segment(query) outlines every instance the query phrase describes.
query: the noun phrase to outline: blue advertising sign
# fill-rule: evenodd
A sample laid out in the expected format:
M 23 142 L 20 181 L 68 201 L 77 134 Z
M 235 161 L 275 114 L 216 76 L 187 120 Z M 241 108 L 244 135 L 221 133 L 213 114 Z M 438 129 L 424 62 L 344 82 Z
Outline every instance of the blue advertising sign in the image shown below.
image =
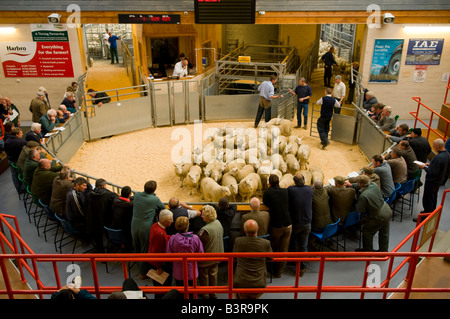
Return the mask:
M 376 39 L 375 42 L 371 69 L 370 74 L 369 83 L 397 83 L 398 80 L 404 41 L 403 39 Z
M 406 60 L 405 65 L 439 65 L 440 63 L 444 40 L 445 39 L 410 39 L 408 47 Z

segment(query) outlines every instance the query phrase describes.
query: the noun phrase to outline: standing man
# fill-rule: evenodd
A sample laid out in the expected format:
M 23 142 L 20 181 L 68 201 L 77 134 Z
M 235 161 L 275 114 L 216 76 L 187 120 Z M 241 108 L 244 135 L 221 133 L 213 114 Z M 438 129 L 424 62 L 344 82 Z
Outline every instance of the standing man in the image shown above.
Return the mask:
M 289 209 L 289 195 L 288 190 L 279 186 L 279 175 L 271 174 L 268 179 L 269 187 L 263 194 L 263 202 L 269 209 L 271 230 L 270 237 L 273 252 L 288 252 L 290 239 L 292 231 L 292 224 Z M 273 264 L 273 276 L 276 278 L 280 278 L 287 262 Z
M 324 54 L 321 58 L 323 60 L 325 69 L 324 72 L 324 86 L 327 87 L 331 87 L 330 80 L 331 82 L 332 72 L 332 67 L 333 65 L 337 65 L 336 61 L 335 61 L 333 53 L 334 53 L 334 47 L 330 47 L 329 51 Z
M 109 35 L 109 31 L 110 30 L 106 29 L 104 34 L 103 35 L 103 42 L 104 54 L 107 60 L 110 59 L 110 50 Z
M 410 146 L 413 150 L 416 156 L 417 160 L 423 163 L 426 163 L 428 158 L 428 154 L 430 154 L 432 150 L 431 149 L 430 144 L 428 141 L 428 139 L 422 136 L 422 132 L 421 128 L 414 128 L 411 130 L 411 134 L 407 136 L 407 140 L 409 141 Z
M 294 176 L 294 181 L 295 185 L 287 188 L 289 196 L 289 210 L 292 223 L 292 233 L 290 243 L 290 252 L 308 252 L 308 238 L 311 231 L 313 190 L 310 185 L 305 185 L 305 180 L 302 174 L 298 173 Z M 300 276 L 302 276 L 306 270 L 305 262 L 302 262 L 300 269 Z
M 265 288 L 267 284 L 266 279 L 267 270 L 266 261 L 273 259 L 269 257 L 255 257 L 251 258 L 239 257 L 237 261 L 236 269 L 233 278 L 233 288 Z M 250 219 L 245 222 L 244 227 L 245 237 L 237 237 L 234 244 L 233 252 L 254 252 L 271 253 L 272 249 L 269 241 L 265 239 L 257 237 L 258 229 L 258 225 L 256 221 Z M 236 299 L 257 299 L 263 294 L 236 293 Z
M 33 122 L 37 123 L 42 116 L 45 115 L 48 109 L 45 102 L 44 101 L 45 97 L 45 93 L 41 91 L 38 91 L 36 97 L 31 101 L 29 109 L 32 114 L 32 122 Z
M 319 99 L 316 104 L 322 105 L 320 113 L 321 114 L 317 122 L 317 127 L 319 134 L 323 151 L 330 143 L 328 139 L 328 135 L 330 128 L 330 124 L 333 114 L 333 110 L 336 108 L 340 108 L 339 102 L 331 96 L 332 91 L 331 88 L 325 88 L 325 96 Z
M 257 197 L 253 197 L 250 201 L 251 212 L 246 213 L 242 215 L 241 219 L 242 229 L 242 234 L 245 235 L 244 229 L 244 225 L 247 220 L 252 219 L 256 221 L 258 225 L 258 236 L 263 236 L 267 235 L 269 231 L 270 221 L 270 216 L 268 212 L 260 210 L 260 201 Z
M 277 82 L 278 78 L 277 75 L 271 75 L 269 81 L 262 82 L 258 89 L 260 97 L 259 102 L 257 114 L 255 121 L 254 128 L 257 128 L 263 114 L 265 111 L 265 123 L 269 122 L 271 118 L 271 108 L 272 100 L 279 97 L 283 98 L 283 95 L 274 95 L 275 90 L 274 86 Z
M 340 75 L 335 76 L 335 85 L 333 89 L 332 96 L 338 101 L 340 106 L 342 106 L 346 93 L 346 87 L 344 83 L 343 84 L 342 79 Z M 335 114 L 340 114 L 340 107 L 338 108 L 334 107 L 336 108 L 334 110 Z
M 335 176 L 334 179 L 334 185 L 326 186 L 325 188 L 329 196 L 330 210 L 331 208 L 331 215 L 335 222 L 340 218 L 340 224 L 343 225 L 345 220 L 349 212 L 353 211 L 356 199 L 356 192 L 353 188 L 345 186 L 345 178 L 341 176 Z
M 347 103 L 351 104 L 353 102 L 357 78 L 358 78 L 359 70 L 359 62 L 355 61 L 352 64 L 352 73 L 349 84 L 349 93 L 347 99 Z
M 110 45 L 111 64 L 114 64 L 114 56 L 116 59 L 116 63 L 119 63 L 118 57 L 117 44 L 117 40 L 121 40 L 121 36 L 117 37 L 119 36 L 113 35 L 110 31 L 109 33 L 109 37 L 108 41 Z
M 360 193 L 356 209 L 358 211 L 365 215 L 365 220 L 362 232 L 363 240 L 363 249 L 356 249 L 356 251 L 373 251 L 373 238 L 378 231 L 378 236 L 379 252 L 385 252 L 389 251 L 389 233 L 390 219 L 392 215 L 392 211 L 388 204 L 385 201 L 380 190 L 376 184 L 370 181 L 369 177 L 365 175 L 360 175 L 357 185 L 353 184 L 353 187 L 360 191 Z
M 305 78 L 301 77 L 299 80 L 299 84 L 294 91 L 290 89 L 289 90 L 290 93 L 296 95 L 298 99 L 297 102 L 297 126 L 294 128 L 301 128 L 301 114 L 303 109 L 304 124 L 303 128 L 306 129 L 307 125 L 308 112 L 309 100 L 312 95 L 312 90 L 310 86 L 306 82 Z
M 182 78 L 186 77 L 188 74 L 188 65 L 189 61 L 185 59 L 183 60 L 181 60 L 175 64 L 173 73 L 172 74 L 173 77 L 177 77 Z
M 420 164 L 419 167 L 425 170 L 426 174 L 422 202 L 425 213 L 431 213 L 437 208 L 437 199 L 440 186 L 445 184 L 448 178 L 450 171 L 450 153 L 445 148 L 445 142 L 441 139 L 437 139 L 433 141 L 433 148 L 438 154 L 432 159 L 430 163 Z

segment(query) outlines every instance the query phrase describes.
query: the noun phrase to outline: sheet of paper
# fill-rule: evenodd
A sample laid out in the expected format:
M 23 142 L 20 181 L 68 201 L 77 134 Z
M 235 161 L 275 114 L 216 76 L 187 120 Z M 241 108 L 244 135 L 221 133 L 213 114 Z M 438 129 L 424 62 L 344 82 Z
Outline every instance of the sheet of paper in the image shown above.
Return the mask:
M 423 162 L 419 161 L 415 160 L 417 161 L 414 161 L 415 164 L 420 165 L 425 165 Z
M 334 186 L 335 186 L 335 180 L 333 179 L 329 179 L 329 183 Z
M 147 276 L 161 284 L 164 284 L 169 275 L 167 272 L 164 272 L 160 275 L 157 274 L 156 270 L 152 269 L 150 269 L 147 274 Z
M 122 292 L 126 295 L 127 299 L 142 299 L 143 297 L 143 292 L 139 290 L 137 291 L 124 291 Z
M 66 129 L 63 127 L 56 127 L 55 129 L 59 131 L 63 131 Z
M 355 177 L 359 176 L 358 172 L 357 172 L 353 171 L 355 172 L 350 172 L 348 175 L 349 178 Z

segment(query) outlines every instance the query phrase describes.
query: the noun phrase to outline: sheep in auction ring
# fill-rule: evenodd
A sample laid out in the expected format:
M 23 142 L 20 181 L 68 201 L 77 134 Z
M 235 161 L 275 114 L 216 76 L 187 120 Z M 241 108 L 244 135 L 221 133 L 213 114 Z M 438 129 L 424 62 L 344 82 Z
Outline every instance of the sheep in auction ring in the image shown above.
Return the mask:
M 206 200 L 207 201 L 217 202 L 222 198 L 226 196 L 231 196 L 231 193 L 229 188 L 228 187 L 219 185 L 215 180 L 209 177 L 206 177 L 202 179 L 200 189 L 202 195 L 202 199 Z
M 236 200 L 236 196 L 238 195 L 238 184 L 236 178 L 234 177 L 229 173 L 224 173 L 226 174 L 223 174 L 221 182 L 222 186 L 228 187 L 230 191 L 231 195 L 230 195 L 233 200 Z
M 174 169 L 175 173 L 180 179 L 180 183 L 181 183 L 180 187 L 182 188 L 183 186 L 183 181 L 188 173 L 193 164 L 191 163 L 185 163 L 181 162 L 179 163 L 174 163 Z
M 260 176 L 256 173 L 251 173 L 241 180 L 238 187 L 240 196 L 241 196 L 243 201 L 249 201 L 258 191 L 262 190 L 262 185 Z
M 185 184 L 189 187 L 193 188 L 194 190 L 198 190 L 202 176 L 202 168 L 198 165 L 193 165 L 190 169 L 186 176 L 185 180 Z M 192 191 L 191 189 L 191 193 L 192 195 Z
M 279 187 L 282 188 L 287 188 L 290 186 L 294 186 L 295 184 L 293 177 L 293 175 L 289 173 L 283 175 L 279 182 Z

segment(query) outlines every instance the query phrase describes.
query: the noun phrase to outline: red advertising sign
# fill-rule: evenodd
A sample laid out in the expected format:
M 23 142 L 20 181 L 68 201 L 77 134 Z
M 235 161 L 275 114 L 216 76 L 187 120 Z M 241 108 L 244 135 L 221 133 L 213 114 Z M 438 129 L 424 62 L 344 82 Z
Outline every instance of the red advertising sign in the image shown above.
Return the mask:
M 4 42 L 0 44 L 0 55 L 5 77 L 73 77 L 74 75 L 69 42 Z

